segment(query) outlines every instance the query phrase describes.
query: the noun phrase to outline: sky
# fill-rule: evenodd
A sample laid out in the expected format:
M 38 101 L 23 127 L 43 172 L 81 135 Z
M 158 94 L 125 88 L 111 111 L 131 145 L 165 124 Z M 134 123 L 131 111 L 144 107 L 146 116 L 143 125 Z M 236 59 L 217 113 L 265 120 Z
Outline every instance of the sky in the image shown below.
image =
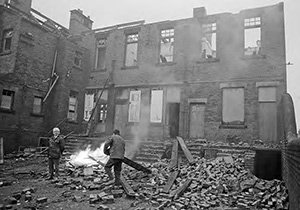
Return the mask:
M 51 0 L 32 0 L 32 7 L 48 17 L 54 20 L 67 28 L 69 27 L 70 10 L 77 9 L 81 9 L 85 15 L 89 16 L 94 21 L 93 25 L 93 29 L 140 20 L 144 20 L 148 23 L 169 20 L 174 20 L 193 17 L 193 8 L 200 7 L 205 7 L 208 15 L 225 12 L 238 13 L 240 10 L 265 6 L 276 4 L 280 2 L 284 2 L 285 22 L 286 54 L 286 60 L 293 65 L 287 65 L 288 94 L 289 92 L 293 98 L 296 115 L 297 126 L 300 130 L 300 53 L 297 51 L 300 46 L 300 25 L 298 21 L 300 21 L 300 0 L 109 0 Z

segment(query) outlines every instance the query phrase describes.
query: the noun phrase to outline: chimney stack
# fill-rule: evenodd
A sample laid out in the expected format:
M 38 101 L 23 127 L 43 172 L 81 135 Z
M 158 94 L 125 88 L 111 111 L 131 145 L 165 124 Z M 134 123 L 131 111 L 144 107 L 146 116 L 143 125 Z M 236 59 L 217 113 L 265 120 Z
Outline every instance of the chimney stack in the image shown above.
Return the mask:
M 193 11 L 193 17 L 196 18 L 202 18 L 207 15 L 205 7 L 197 7 L 199 8 L 194 8 Z
M 71 34 L 74 35 L 82 33 L 80 32 L 91 30 L 92 28 L 93 21 L 91 20 L 89 16 L 86 16 L 84 15 L 82 10 L 78 9 L 76 10 L 72 10 L 70 11 L 71 15 L 70 16 L 69 29 Z

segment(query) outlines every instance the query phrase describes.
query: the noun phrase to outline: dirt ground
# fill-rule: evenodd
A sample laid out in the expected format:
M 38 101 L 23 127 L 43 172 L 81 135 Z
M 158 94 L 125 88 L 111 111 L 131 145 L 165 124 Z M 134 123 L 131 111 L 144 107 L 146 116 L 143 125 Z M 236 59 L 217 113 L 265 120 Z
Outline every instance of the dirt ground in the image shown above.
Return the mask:
M 115 202 L 111 204 L 105 204 L 98 202 L 94 204 L 90 204 L 89 200 L 90 198 L 90 194 L 99 194 L 102 190 L 92 190 L 82 189 L 70 190 L 70 186 L 61 186 L 59 187 L 56 185 L 57 181 L 46 180 L 48 173 L 48 159 L 45 157 L 33 157 L 26 160 L 13 158 L 14 159 L 6 159 L 4 164 L 0 165 L 0 209 L 10 208 L 13 209 L 57 209 L 88 210 L 97 209 L 100 205 L 104 205 L 112 209 L 146 209 L 150 209 L 149 203 L 137 203 L 137 199 L 127 197 L 124 192 L 122 197 L 118 198 L 115 198 Z M 25 201 L 25 194 L 21 192 L 28 188 L 33 189 L 32 197 L 32 201 Z M 61 182 L 70 180 L 70 176 L 66 174 L 65 170 L 62 170 L 58 180 Z M 13 195 L 18 193 L 22 195 L 20 199 L 16 204 L 8 204 L 10 203 L 15 203 L 10 199 Z M 44 197 L 48 198 L 46 203 L 38 203 L 37 199 Z M 65 167 L 61 160 L 60 166 L 61 170 Z M 78 177 L 78 179 L 83 179 L 83 177 Z

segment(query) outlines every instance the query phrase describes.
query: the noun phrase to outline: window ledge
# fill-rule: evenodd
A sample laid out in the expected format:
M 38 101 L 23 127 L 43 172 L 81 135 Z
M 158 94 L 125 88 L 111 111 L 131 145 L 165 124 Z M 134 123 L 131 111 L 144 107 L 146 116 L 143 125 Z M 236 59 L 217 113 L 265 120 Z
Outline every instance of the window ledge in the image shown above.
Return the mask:
M 100 69 L 102 68 L 94 68 L 92 72 L 106 72 L 108 70 L 106 68 Z
M 171 66 L 176 64 L 176 62 L 167 62 L 163 63 L 157 63 L 156 66 Z
M 7 50 L 7 51 L 0 52 L 0 56 L 3 56 L 11 54 L 13 52 L 11 50 Z
M 155 127 L 161 127 L 162 126 L 162 122 L 150 122 L 150 126 Z
M 30 113 L 31 116 L 36 117 L 44 117 L 44 114 L 40 113 L 39 114 L 37 113 Z
M 73 64 L 73 68 L 74 68 L 81 71 L 83 70 L 81 66 L 76 66 L 78 65 Z
M 122 69 L 121 70 L 133 69 L 137 69 L 140 67 L 136 66 L 124 66 L 120 68 Z
M 78 124 L 77 120 L 73 120 L 69 119 L 68 118 L 67 123 L 74 124 Z
M 241 58 L 244 60 L 259 59 L 265 59 L 266 57 L 266 55 L 260 55 L 254 54 L 256 55 L 245 55 Z
M 15 110 L 8 109 L 2 108 L 0 108 L 0 112 L 5 113 L 15 114 Z
M 221 124 L 219 127 L 219 128 L 224 129 L 243 129 L 247 128 L 247 125 L 243 124 Z
M 218 58 L 203 58 L 198 61 L 195 62 L 199 64 L 202 63 L 211 63 L 218 62 L 221 60 Z

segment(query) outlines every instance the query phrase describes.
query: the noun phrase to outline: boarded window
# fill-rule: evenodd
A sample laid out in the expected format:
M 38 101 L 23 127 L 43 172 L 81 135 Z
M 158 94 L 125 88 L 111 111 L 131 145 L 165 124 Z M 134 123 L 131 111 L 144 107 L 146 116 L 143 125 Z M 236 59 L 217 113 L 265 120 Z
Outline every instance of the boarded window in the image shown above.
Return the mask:
M 94 94 L 85 94 L 85 103 L 84 108 L 85 106 L 84 111 L 84 120 L 87 121 L 88 121 L 92 113 L 92 112 L 94 105 Z
M 276 102 L 276 87 L 259 87 L 258 92 L 258 98 L 259 102 Z
M 14 98 L 14 91 L 9 90 L 5 90 L 5 88 L 2 92 L 1 104 L 1 108 L 3 109 L 7 109 L 12 110 Z
M 78 101 L 77 97 L 78 93 L 74 91 L 72 91 L 70 92 L 69 101 L 68 116 L 66 117 L 70 120 L 75 121 L 77 120 L 77 107 Z
M 100 70 L 104 70 L 106 68 L 105 63 L 106 46 L 106 39 L 100 39 L 99 41 L 98 39 L 97 45 L 96 56 L 95 69 Z
M 81 52 L 77 51 L 76 50 L 74 59 L 74 63 L 77 67 L 81 67 L 82 63 L 82 58 L 83 54 Z
M 222 122 L 226 124 L 243 124 L 244 122 L 244 88 L 224 88 L 223 91 L 222 118 Z
M 244 54 L 247 55 L 256 55 L 261 54 L 261 21 L 260 17 L 255 17 L 253 18 L 249 18 L 244 20 Z
M 6 29 L 8 30 L 4 30 L 3 33 L 2 49 L 2 51 L 7 51 L 11 50 L 12 43 L 13 31 L 12 29 Z
M 163 100 L 163 91 L 161 90 L 152 90 L 151 93 L 150 118 L 150 122 L 156 123 L 160 123 L 162 122 L 162 118 Z
M 33 113 L 36 114 L 41 114 L 42 110 L 42 98 L 37 96 L 34 96 L 33 107 Z
M 202 26 L 203 32 L 203 36 L 201 41 L 202 53 L 201 57 L 206 59 L 209 58 L 216 58 L 216 32 L 217 28 L 216 27 L 216 23 L 211 23 L 209 24 L 205 24 Z
M 140 107 L 141 95 L 141 91 L 130 91 L 129 107 L 129 111 L 128 120 L 130 122 L 139 122 L 140 120 Z
M 138 41 L 138 33 L 134 34 L 127 35 L 126 40 L 126 49 L 125 62 L 125 66 L 136 66 L 137 64 L 137 59 Z
M 161 30 L 160 51 L 160 63 L 173 62 L 174 41 L 174 29 L 167 29 L 165 30 Z

